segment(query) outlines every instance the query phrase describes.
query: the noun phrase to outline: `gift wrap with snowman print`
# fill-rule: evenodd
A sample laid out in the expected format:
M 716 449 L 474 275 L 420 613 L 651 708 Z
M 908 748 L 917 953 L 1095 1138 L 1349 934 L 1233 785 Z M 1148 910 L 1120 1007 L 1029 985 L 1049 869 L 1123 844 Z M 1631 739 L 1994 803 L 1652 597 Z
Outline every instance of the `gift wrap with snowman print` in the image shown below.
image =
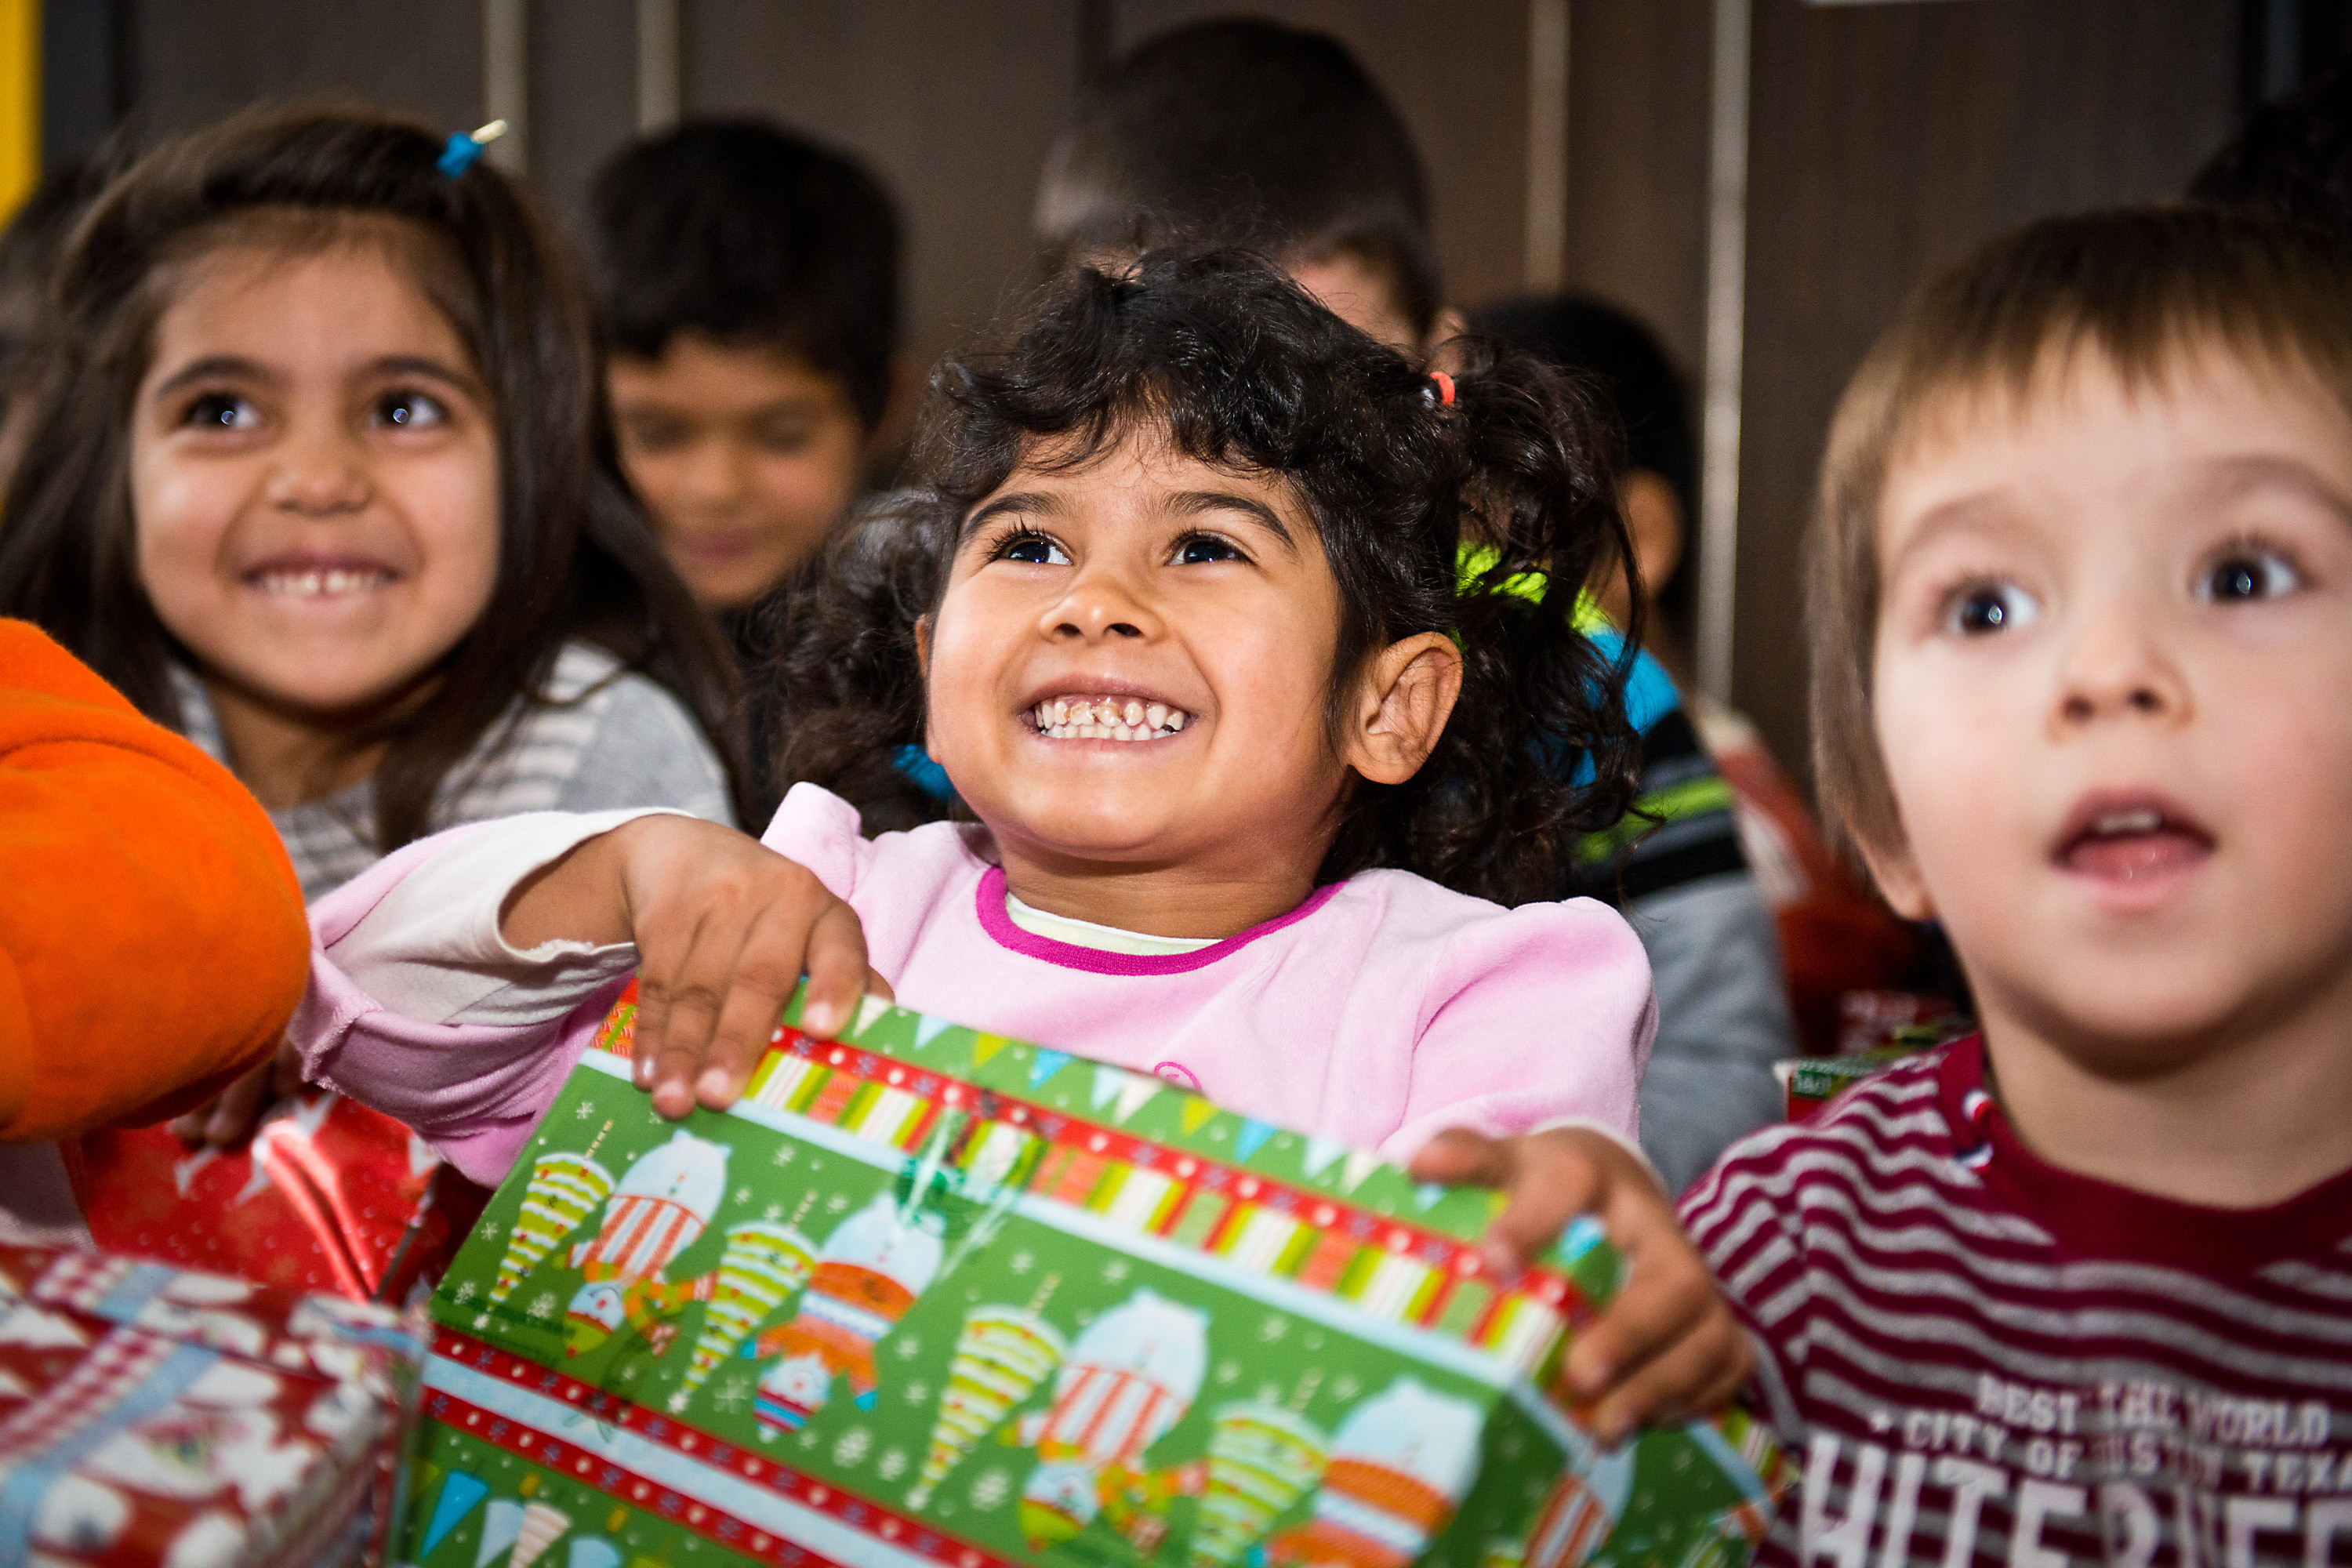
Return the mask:
M 1602 1452 L 1539 1392 L 1570 1335 L 1618 1286 L 1619 1258 L 1585 1221 L 1538 1268 L 1501 1290 L 1487 1283 L 1475 1246 L 1501 1200 L 1487 1190 L 1423 1187 L 1379 1159 L 1239 1116 L 1164 1081 L 869 1001 L 839 1042 L 811 1041 L 784 1022 L 737 1107 L 664 1122 L 628 1079 L 634 1005 L 623 996 L 441 1283 L 404 1560 L 435 1568 L 631 1568 L 698 1563 L 993 1568 L 1014 1562 L 1178 1568 L 1570 1568 L 1581 1563 L 1707 1568 L 1745 1562 L 1785 1486 L 1787 1466 L 1762 1427 L 1734 1413 Z

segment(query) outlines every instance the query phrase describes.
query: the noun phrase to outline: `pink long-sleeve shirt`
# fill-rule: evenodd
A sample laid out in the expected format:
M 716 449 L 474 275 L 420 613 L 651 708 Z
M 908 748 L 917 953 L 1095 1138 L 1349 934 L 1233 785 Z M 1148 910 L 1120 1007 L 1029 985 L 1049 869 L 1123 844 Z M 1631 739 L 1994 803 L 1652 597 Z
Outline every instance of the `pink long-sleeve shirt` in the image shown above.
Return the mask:
M 868 840 L 847 802 L 802 784 L 782 804 L 762 842 L 812 871 L 862 920 L 870 961 L 904 1006 L 1171 1079 L 1244 1113 L 1402 1160 L 1447 1127 L 1507 1136 L 1567 1119 L 1634 1134 L 1637 1085 L 1654 1026 L 1647 963 L 1638 939 L 1617 913 L 1589 899 L 1503 909 L 1397 870 L 1373 870 L 1320 889 L 1290 913 L 1196 952 L 1152 957 L 1110 952 L 1034 935 L 1006 915 L 1003 879 L 981 830 L 941 823 Z M 474 826 L 410 846 L 315 906 L 313 986 L 289 1031 L 313 1078 L 409 1122 L 477 1181 L 503 1174 L 617 994 L 635 954 L 626 949 L 514 952 L 496 931 L 497 911 L 513 883 L 592 831 L 547 816 Z M 457 996 L 456 1006 L 385 1005 L 386 994 Z

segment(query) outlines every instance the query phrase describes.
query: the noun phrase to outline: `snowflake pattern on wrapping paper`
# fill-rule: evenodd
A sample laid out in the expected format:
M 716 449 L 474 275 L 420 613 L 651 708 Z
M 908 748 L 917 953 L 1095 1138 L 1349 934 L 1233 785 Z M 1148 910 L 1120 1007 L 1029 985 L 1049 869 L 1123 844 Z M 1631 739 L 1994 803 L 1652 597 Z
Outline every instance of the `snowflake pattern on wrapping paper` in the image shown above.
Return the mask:
M 919 1336 L 908 1335 L 897 1341 L 897 1352 L 901 1361 L 911 1361 L 920 1354 L 921 1342 Z
M 460 1304 L 470 1303 L 478 1292 L 477 1281 L 468 1279 L 460 1282 L 456 1289 L 454 1300 Z
M 737 1378 L 722 1381 L 711 1396 L 711 1403 L 717 1409 L 730 1413 L 740 1410 L 751 1398 L 751 1391 L 749 1380 Z
M 828 1198 L 825 1206 L 828 1213 L 838 1215 L 849 1207 L 851 1200 L 846 1193 L 836 1192 Z
M 558 1305 L 552 1292 L 543 1291 L 533 1299 L 527 1309 L 527 1315 L 536 1321 L 547 1321 L 552 1320 Z
M 574 1112 L 575 1119 L 583 1121 L 589 1120 L 593 1113 L 593 1104 L 584 1099 L 576 1105 Z
M 1108 1284 L 1116 1286 L 1128 1279 L 1131 1272 L 1131 1267 L 1125 1259 L 1114 1258 L 1103 1268 L 1101 1278 Z
M 1267 1343 L 1278 1342 L 1286 1337 L 1291 1326 L 1290 1319 L 1278 1313 L 1269 1315 L 1258 1325 L 1257 1335 L 1261 1341 Z
M 906 1387 L 903 1396 L 908 1404 L 919 1405 L 929 1403 L 931 1392 L 927 1384 L 919 1381 L 910 1384 Z
M 1330 1391 L 1334 1397 L 1343 1403 L 1351 1403 L 1361 1391 L 1361 1384 L 1353 1375 L 1343 1373 L 1332 1384 Z
M 896 1481 L 906 1470 L 909 1462 L 906 1454 L 901 1448 L 892 1447 L 885 1451 L 877 1461 L 877 1474 L 883 1481 Z
M 1213 1374 L 1219 1384 L 1230 1384 L 1237 1380 L 1241 1373 L 1241 1369 L 1237 1363 L 1228 1360 L 1219 1363 Z
M 1006 1500 L 1012 1490 L 1009 1478 L 1002 1468 L 992 1468 L 978 1478 L 971 1486 L 969 1495 L 973 1506 L 984 1511 L 992 1511 Z
M 845 1433 L 835 1445 L 832 1457 L 835 1463 L 845 1468 L 853 1468 L 862 1463 L 872 1445 L 871 1434 L 864 1426 L 854 1426 Z
M 1016 1276 L 1025 1276 L 1034 1268 L 1036 1262 L 1034 1253 L 1024 1248 L 1015 1253 L 1009 1261 L 1008 1268 Z

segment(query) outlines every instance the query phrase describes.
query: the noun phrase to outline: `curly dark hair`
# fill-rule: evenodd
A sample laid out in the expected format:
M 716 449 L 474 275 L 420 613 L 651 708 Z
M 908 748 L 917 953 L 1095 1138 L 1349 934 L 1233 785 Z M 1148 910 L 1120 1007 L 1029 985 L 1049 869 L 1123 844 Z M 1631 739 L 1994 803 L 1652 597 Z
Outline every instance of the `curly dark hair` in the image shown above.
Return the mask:
M 915 625 L 940 603 L 962 519 L 1022 466 L 1074 469 L 1104 456 L 1137 427 L 1150 427 L 1187 458 L 1286 484 L 1311 519 L 1339 588 L 1340 621 L 1326 710 L 1337 736 L 1343 694 L 1382 647 L 1423 632 L 1452 633 L 1463 651 L 1463 692 L 1433 752 L 1412 779 L 1392 786 L 1354 781 L 1318 877 L 1328 883 L 1378 866 L 1408 869 L 1458 890 L 1507 903 L 1556 896 L 1568 837 L 1617 823 L 1634 796 L 1638 742 L 1622 707 L 1623 669 L 1571 625 L 1572 592 L 1625 545 L 1593 414 L 1567 381 L 1532 358 L 1485 342 L 1463 342 L 1451 405 L 1405 357 L 1349 327 L 1255 255 L 1214 250 L 1150 253 L 1116 276 L 1085 266 L 1063 274 L 994 342 L 946 360 L 932 378 L 913 454 L 914 489 L 876 501 L 852 518 L 797 581 L 788 612 L 791 636 L 772 672 L 782 688 L 780 780 L 816 782 L 858 805 L 871 831 L 945 815 L 898 766 L 898 749 L 920 741 L 926 700 L 915 657 Z M 1458 576 L 1465 546 L 1485 568 L 1465 584 Z M 1543 574 L 1545 598 L 1530 600 L 1527 574 Z

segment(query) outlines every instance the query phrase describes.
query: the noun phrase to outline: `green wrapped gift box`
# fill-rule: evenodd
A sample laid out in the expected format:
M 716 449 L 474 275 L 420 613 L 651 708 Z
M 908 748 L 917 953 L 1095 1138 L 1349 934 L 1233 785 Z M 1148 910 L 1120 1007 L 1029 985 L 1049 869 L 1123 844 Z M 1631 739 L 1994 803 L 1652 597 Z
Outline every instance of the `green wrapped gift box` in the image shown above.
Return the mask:
M 1475 1246 L 1501 1200 L 1489 1191 L 1423 1187 L 1377 1158 L 1237 1115 L 1159 1079 L 871 1002 L 837 1044 L 799 1035 L 796 1003 L 738 1106 L 667 1123 L 627 1079 L 634 1004 L 625 997 L 569 1080 L 440 1286 L 404 1560 L 436 1568 L 596 1568 L 697 1563 L 992 1568 L 1009 1563 L 1492 1568 L 1741 1563 L 1768 1525 L 1787 1467 L 1761 1426 L 1735 1413 L 1602 1452 L 1538 1391 L 1575 1328 L 1617 1289 L 1620 1260 L 1589 1221 L 1574 1226 L 1540 1268 L 1496 1289 Z

